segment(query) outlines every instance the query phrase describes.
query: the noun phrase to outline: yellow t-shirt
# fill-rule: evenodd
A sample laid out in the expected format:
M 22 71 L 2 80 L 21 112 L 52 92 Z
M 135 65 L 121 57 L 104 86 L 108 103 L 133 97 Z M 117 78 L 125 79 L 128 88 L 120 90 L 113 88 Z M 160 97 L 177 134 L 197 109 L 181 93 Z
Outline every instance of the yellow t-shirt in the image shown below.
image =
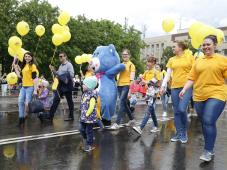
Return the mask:
M 224 101 L 226 101 L 227 97 L 227 89 L 225 83 L 225 78 L 227 78 L 227 57 L 223 56 L 219 54 L 214 54 L 213 56 L 209 57 L 201 57 L 196 60 L 195 63 L 192 68 L 188 77 L 189 80 L 193 80 L 194 82 L 193 91 L 193 95 L 194 101 L 204 101 L 208 99 L 209 98 L 213 98 L 218 99 Z
M 89 77 L 94 75 L 94 72 L 92 71 L 87 71 L 85 74 L 85 78 Z
M 35 86 L 34 85 L 32 77 L 32 72 L 36 72 L 37 74 L 37 78 L 39 73 L 38 71 L 35 64 L 32 65 L 26 64 L 22 71 L 22 76 L 23 74 L 22 79 L 22 85 L 25 87 Z
M 171 88 L 179 88 L 183 87 L 185 83 L 186 83 L 188 79 L 188 75 L 190 71 L 195 60 L 193 55 L 188 55 L 184 54 L 181 56 L 175 56 L 169 59 L 168 63 L 167 63 L 166 67 L 171 69 L 172 71 L 172 77 Z
M 144 73 L 142 78 L 144 79 L 142 80 L 149 81 L 153 78 L 154 78 L 156 74 L 156 79 L 159 80 L 163 79 L 162 78 L 162 72 L 159 71 L 154 68 L 151 70 L 146 70 Z
M 130 85 L 131 77 L 131 73 L 134 72 L 135 74 L 135 68 L 134 64 L 130 61 L 126 62 L 123 62 L 124 65 L 125 63 L 125 70 L 121 72 L 120 72 L 117 84 L 119 85 L 117 86 L 123 86 Z

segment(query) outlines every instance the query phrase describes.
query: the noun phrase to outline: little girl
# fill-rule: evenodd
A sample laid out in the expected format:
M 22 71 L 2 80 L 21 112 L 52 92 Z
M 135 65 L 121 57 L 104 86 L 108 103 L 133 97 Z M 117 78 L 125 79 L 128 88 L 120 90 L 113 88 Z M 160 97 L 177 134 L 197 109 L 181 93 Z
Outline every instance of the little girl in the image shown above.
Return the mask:
M 159 82 L 154 78 L 149 82 L 147 86 L 148 86 L 147 92 L 146 94 L 146 98 L 145 98 L 148 105 L 147 112 L 146 112 L 142 122 L 137 128 L 137 126 L 133 127 L 134 130 L 141 135 L 143 129 L 147 123 L 150 117 L 152 118 L 154 125 L 153 129 L 151 129 L 151 133 L 154 133 L 159 131 L 158 127 L 158 123 L 157 118 L 155 112 L 155 101 L 157 96 L 159 84 Z
M 95 89 L 97 86 L 97 79 L 95 76 L 91 76 L 84 79 L 82 87 L 83 87 L 83 92 L 84 92 L 81 99 L 81 104 L 80 108 L 81 112 L 80 123 L 80 132 L 85 142 L 84 143 L 84 151 L 89 152 L 93 150 L 94 149 L 93 144 L 93 126 L 96 122 L 97 124 L 97 110 L 96 106 L 97 96 L 97 92 Z

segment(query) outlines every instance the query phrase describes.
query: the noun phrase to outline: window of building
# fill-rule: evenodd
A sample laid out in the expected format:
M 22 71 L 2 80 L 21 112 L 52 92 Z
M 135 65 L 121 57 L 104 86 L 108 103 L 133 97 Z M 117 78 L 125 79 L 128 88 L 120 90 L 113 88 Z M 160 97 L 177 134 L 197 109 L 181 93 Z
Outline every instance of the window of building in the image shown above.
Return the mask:
M 227 42 L 227 35 L 225 35 L 224 40 L 224 42 Z
M 152 43 L 151 48 L 151 54 L 154 54 L 154 45 Z
M 156 44 L 156 52 L 159 52 L 159 44 Z
M 161 46 L 161 53 L 164 49 L 164 43 L 162 43 Z
M 226 57 L 227 55 L 227 49 L 223 49 L 223 53 Z

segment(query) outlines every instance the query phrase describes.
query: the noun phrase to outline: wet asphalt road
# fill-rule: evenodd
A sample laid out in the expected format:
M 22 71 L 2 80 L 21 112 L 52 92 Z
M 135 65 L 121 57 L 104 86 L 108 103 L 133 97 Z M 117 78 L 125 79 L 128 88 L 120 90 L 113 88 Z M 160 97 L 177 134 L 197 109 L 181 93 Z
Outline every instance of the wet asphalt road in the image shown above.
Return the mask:
M 95 130 L 95 145 L 96 149 L 90 153 L 86 153 L 81 150 L 81 138 L 78 129 L 78 121 L 79 110 L 75 111 L 76 118 L 74 122 L 64 122 L 63 117 L 67 115 L 67 111 L 59 109 L 54 120 L 53 124 L 45 123 L 41 125 L 35 114 L 30 116 L 24 129 L 19 129 L 16 127 L 17 121 L 17 112 L 12 112 L 6 113 L 0 111 L 0 170 L 56 170 L 100 170 L 141 170 L 145 169 L 150 170 L 212 170 L 227 170 L 227 112 L 225 111 L 220 118 L 217 125 L 218 129 L 218 133 L 215 151 L 216 155 L 213 161 L 207 164 L 202 162 L 198 159 L 203 149 L 203 138 L 201 132 L 201 127 L 197 117 L 190 118 L 189 134 L 189 144 L 173 143 L 169 141 L 175 130 L 171 114 L 167 115 L 170 119 L 166 121 L 159 121 L 160 132 L 155 134 L 150 133 L 151 124 L 147 125 L 141 137 L 140 137 L 129 127 L 123 127 L 117 131 L 104 130 L 104 131 Z M 145 108 L 144 104 L 136 107 L 135 115 L 137 122 L 141 122 Z M 161 109 L 158 105 L 157 110 L 158 119 L 162 120 L 161 115 Z

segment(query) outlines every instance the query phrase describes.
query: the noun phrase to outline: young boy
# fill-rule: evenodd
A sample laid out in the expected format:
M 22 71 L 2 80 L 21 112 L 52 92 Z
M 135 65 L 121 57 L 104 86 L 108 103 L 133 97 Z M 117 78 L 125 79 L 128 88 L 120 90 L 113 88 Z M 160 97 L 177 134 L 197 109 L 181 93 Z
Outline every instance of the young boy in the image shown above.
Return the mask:
M 93 126 L 96 122 L 97 124 L 97 110 L 96 106 L 97 96 L 97 92 L 95 89 L 97 86 L 97 79 L 95 76 L 91 76 L 84 79 L 82 87 L 83 87 L 83 92 L 84 92 L 81 99 L 81 104 L 80 108 L 81 112 L 80 123 L 80 132 L 85 142 L 84 143 L 84 151 L 89 152 L 93 150 L 94 149 L 93 144 Z
M 128 94 L 129 98 L 129 103 L 131 112 L 134 112 L 136 103 L 137 103 L 137 99 L 140 92 L 140 86 L 141 78 L 138 77 L 136 81 L 135 79 L 131 85 L 130 84 L 129 96 Z
M 147 111 L 140 126 L 136 127 L 138 126 L 133 127 L 133 128 L 137 133 L 142 134 L 142 131 L 145 126 L 147 123 L 150 117 L 153 119 L 154 126 L 152 130 L 150 131 L 153 133 L 159 131 L 158 126 L 157 118 L 155 112 L 155 103 L 158 91 L 160 84 L 161 77 L 159 76 L 161 75 L 159 71 L 157 71 L 154 67 L 156 63 L 156 58 L 155 58 L 151 56 L 147 60 L 147 65 L 148 69 L 143 75 L 144 82 L 147 84 L 148 90 L 147 88 L 146 98 L 145 98 L 148 105 Z

